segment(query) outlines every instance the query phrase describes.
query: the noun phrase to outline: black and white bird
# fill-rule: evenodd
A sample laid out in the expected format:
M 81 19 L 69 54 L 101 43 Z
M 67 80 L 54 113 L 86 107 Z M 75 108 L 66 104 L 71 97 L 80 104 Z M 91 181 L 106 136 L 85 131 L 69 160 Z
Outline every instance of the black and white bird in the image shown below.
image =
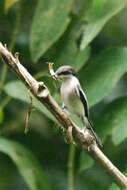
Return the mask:
M 55 77 L 56 77 L 62 82 L 60 91 L 62 100 L 63 102 L 63 108 L 72 114 L 76 115 L 77 116 L 81 119 L 81 121 L 83 124 L 83 126 L 89 129 L 91 133 L 94 137 L 96 141 L 99 146 L 102 146 L 100 140 L 97 135 L 94 131 L 91 124 L 89 120 L 89 111 L 87 99 L 85 94 L 82 89 L 79 81 L 77 77 L 76 76 L 75 70 L 70 66 L 66 65 L 67 66 L 61 66 L 55 73 Z

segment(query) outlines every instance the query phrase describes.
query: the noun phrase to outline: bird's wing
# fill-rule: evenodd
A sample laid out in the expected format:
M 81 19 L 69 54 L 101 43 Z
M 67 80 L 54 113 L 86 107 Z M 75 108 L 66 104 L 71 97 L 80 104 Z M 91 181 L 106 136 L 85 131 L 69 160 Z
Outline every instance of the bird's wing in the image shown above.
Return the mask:
M 89 116 L 89 111 L 87 99 L 85 94 L 81 88 L 79 84 L 77 87 L 78 87 L 78 93 L 77 91 L 78 95 L 79 95 L 84 107 L 85 116 L 88 118 Z
M 94 130 L 93 129 L 92 125 L 88 117 L 89 117 L 89 112 L 87 99 L 85 94 L 79 85 L 78 86 L 78 92 L 77 92 L 80 97 L 81 100 L 83 104 L 86 118 L 87 121 L 85 122 L 88 122 L 86 127 L 90 130 L 92 134 L 95 138 L 97 143 L 101 148 L 102 146 L 102 145 L 101 141 Z

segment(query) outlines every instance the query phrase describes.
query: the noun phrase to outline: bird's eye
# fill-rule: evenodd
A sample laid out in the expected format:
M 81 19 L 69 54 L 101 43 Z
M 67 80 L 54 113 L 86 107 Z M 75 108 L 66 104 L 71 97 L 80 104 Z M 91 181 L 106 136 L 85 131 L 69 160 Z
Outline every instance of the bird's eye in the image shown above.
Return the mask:
M 67 75 L 71 73 L 69 71 L 65 71 L 61 74 Z
M 68 71 L 63 71 L 57 74 L 60 76 L 61 75 L 67 75 L 71 73 Z

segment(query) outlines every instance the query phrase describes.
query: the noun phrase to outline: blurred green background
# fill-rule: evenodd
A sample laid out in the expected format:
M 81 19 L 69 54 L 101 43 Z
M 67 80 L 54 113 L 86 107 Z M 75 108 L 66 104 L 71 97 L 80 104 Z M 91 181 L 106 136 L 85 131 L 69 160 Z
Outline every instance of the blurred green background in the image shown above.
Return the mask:
M 52 95 L 60 105 L 62 104 L 59 95 L 59 83 L 51 79 L 49 72 L 47 62 L 54 62 L 54 70 L 63 65 L 70 65 L 74 67 L 77 72 L 83 88 L 88 98 L 90 109 L 90 118 L 94 125 L 95 130 L 102 140 L 104 146 L 103 151 L 126 176 L 127 172 L 127 73 L 127 0 L 71 0 L 33 0 L 29 1 L 25 0 L 0 0 L 0 41 L 8 47 L 14 53 L 19 51 L 19 60 L 37 80 L 45 82 L 49 89 Z M 0 190 L 29 190 L 83 190 L 94 190 L 98 189 L 109 190 L 119 189 L 105 171 L 86 154 L 79 148 L 75 148 L 66 143 L 63 131 L 52 115 L 36 100 L 33 97 L 33 108 L 29 124 L 30 130 L 28 134 L 24 134 L 26 114 L 30 101 L 27 89 L 21 83 L 13 72 L 0 60 Z M 73 166 L 70 169 L 69 165 Z

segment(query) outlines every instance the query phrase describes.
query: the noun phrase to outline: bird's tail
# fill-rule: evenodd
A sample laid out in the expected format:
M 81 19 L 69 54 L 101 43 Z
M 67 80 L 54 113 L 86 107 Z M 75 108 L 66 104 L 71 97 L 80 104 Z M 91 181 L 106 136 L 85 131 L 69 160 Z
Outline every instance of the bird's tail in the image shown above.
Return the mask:
M 90 121 L 86 118 L 84 118 L 84 121 L 86 128 L 90 130 L 92 134 L 95 138 L 97 144 L 101 147 L 103 146 L 101 141 L 97 134 L 96 133 L 93 129 L 92 125 Z M 86 119 L 87 119 L 87 123 L 86 124 Z

